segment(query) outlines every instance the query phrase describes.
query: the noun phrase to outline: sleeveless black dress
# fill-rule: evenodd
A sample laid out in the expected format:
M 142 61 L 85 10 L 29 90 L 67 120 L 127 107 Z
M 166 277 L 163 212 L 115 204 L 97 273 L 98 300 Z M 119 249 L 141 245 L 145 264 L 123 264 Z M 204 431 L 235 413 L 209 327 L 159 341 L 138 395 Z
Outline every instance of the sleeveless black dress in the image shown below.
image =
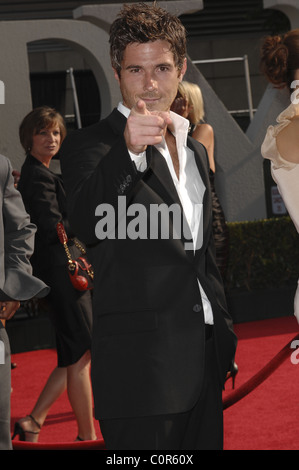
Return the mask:
M 218 268 L 219 269 L 223 279 L 225 278 L 227 268 L 229 252 L 229 231 L 226 222 L 223 210 L 215 189 L 215 173 L 210 169 L 210 183 L 212 195 L 212 223 L 216 252 L 216 260 Z

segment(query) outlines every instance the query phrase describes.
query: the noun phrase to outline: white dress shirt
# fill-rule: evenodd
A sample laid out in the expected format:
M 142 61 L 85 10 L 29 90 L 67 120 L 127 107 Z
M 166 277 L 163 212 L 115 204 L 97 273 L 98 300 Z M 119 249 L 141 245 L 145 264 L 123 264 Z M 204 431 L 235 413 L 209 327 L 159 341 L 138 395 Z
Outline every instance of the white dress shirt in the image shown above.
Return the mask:
M 203 214 L 203 198 L 206 189 L 199 172 L 196 164 L 193 151 L 187 147 L 187 139 L 189 127 L 189 121 L 175 113 L 170 112 L 174 127 L 173 134 L 176 140 L 179 162 L 179 179 L 177 176 L 173 164 L 171 156 L 164 138 L 160 145 L 156 145 L 157 150 L 162 154 L 166 161 L 183 208 L 192 236 L 193 242 L 191 242 L 189 248 L 198 249 L 202 246 L 202 232 L 201 234 L 202 225 L 201 221 Z M 203 306 L 205 319 L 205 323 L 209 324 L 213 324 L 213 314 L 211 305 L 202 287 L 199 283 Z M 138 171 L 144 172 L 147 167 L 146 152 L 136 155 L 131 152 L 128 152 L 135 163 Z M 118 109 L 127 119 L 131 111 L 119 102 Z

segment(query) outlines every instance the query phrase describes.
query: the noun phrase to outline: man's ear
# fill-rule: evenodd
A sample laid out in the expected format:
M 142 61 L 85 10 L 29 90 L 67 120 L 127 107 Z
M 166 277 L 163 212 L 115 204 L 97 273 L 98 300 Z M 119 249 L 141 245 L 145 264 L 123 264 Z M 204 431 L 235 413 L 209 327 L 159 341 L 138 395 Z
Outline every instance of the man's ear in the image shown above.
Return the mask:
M 114 67 L 113 70 L 113 71 L 115 79 L 119 82 L 118 83 L 120 82 L 120 78 L 118 73 Z
M 187 58 L 185 58 L 183 63 L 182 70 L 181 68 L 179 79 L 180 77 L 180 82 L 182 81 L 185 74 L 187 70 Z

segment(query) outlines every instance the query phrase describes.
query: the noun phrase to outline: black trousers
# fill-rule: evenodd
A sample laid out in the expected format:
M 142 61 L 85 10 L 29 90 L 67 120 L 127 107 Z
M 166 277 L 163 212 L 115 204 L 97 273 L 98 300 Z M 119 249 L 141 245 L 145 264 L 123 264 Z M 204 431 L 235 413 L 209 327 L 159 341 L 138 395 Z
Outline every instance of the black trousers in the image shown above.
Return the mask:
M 200 396 L 194 408 L 185 413 L 161 416 L 153 416 L 138 418 L 104 420 L 99 422 L 107 450 L 207 450 L 223 450 L 223 417 L 222 392 L 219 382 L 213 337 L 209 335 L 206 340 L 206 353 L 204 381 Z

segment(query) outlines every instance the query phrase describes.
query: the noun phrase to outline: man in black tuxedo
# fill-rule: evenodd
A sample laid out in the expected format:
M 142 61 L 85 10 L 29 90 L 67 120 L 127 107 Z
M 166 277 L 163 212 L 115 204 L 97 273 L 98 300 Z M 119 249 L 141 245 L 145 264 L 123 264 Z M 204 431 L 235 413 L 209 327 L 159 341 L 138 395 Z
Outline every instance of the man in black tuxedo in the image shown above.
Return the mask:
M 76 131 L 65 140 L 61 152 L 62 170 L 68 197 L 69 220 L 78 236 L 90 246 L 95 274 L 92 361 L 92 377 L 96 416 L 100 421 L 102 433 L 108 450 L 131 449 L 169 450 L 192 449 L 221 449 L 223 444 L 222 407 L 222 388 L 235 354 L 236 340 L 227 308 L 221 278 L 216 266 L 212 234 L 212 218 L 207 155 L 204 147 L 188 136 L 189 122 L 169 110 L 186 69 L 186 41 L 184 28 L 179 20 L 159 7 L 146 4 L 125 5 L 111 28 L 110 38 L 112 66 L 124 100 L 107 118 L 90 127 Z

